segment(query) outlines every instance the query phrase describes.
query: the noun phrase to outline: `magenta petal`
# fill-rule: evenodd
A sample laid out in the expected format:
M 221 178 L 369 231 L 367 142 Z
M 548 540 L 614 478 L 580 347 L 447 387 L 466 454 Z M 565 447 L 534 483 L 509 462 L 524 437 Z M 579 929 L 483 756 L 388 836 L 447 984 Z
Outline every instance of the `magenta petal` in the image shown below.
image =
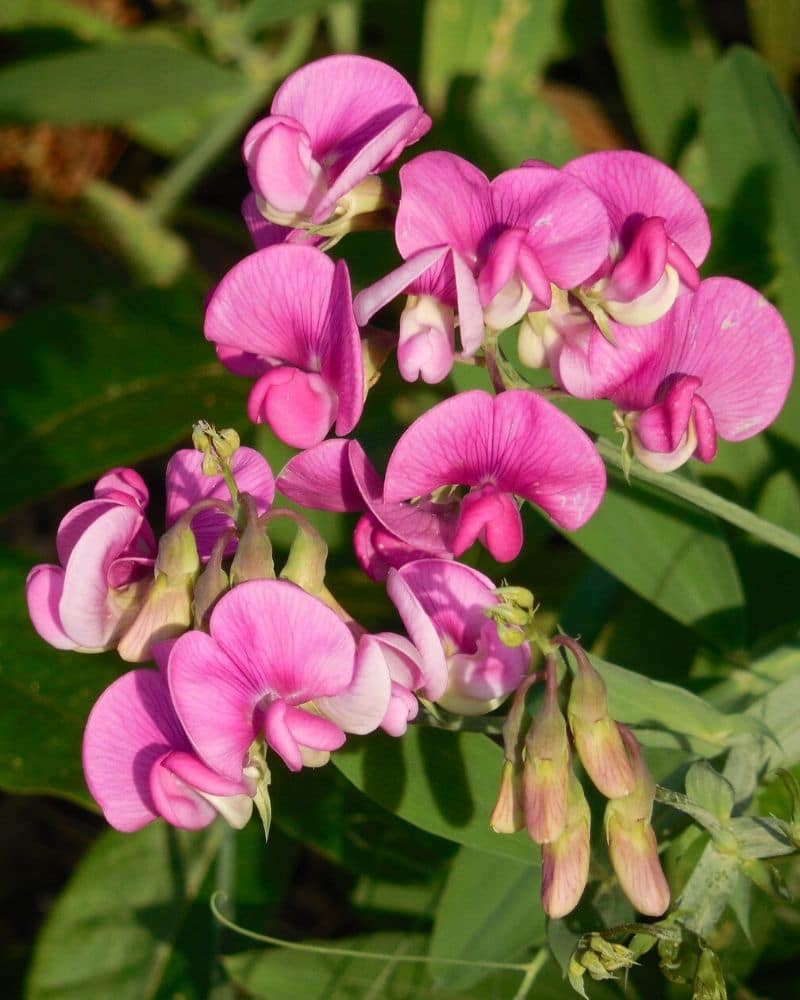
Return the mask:
M 303 765 L 301 746 L 315 750 L 332 751 L 340 748 L 345 743 L 345 735 L 334 723 L 304 710 L 291 707 L 279 700 L 270 703 L 264 713 L 264 731 L 269 746 L 276 751 L 290 770 L 299 771 Z
M 356 295 L 353 305 L 356 321 L 362 327 L 383 307 L 404 291 L 422 274 L 441 260 L 448 251 L 447 246 L 442 245 L 427 248 L 411 255 L 404 263 L 384 277 Z
M 329 431 L 336 417 L 339 399 L 320 375 L 303 371 L 289 366 L 282 366 L 272 369 L 260 378 L 252 388 L 247 404 L 248 416 L 255 423 L 266 422 L 278 438 L 293 447 L 304 448 L 318 444 Z
M 230 371 L 235 374 L 243 377 L 258 378 L 271 367 L 269 363 L 256 355 L 225 344 L 216 344 L 215 349 L 217 356 L 222 364 Z
M 60 566 L 41 564 L 32 568 L 28 575 L 26 583 L 26 597 L 29 615 L 35 629 L 42 639 L 57 649 L 70 650 L 76 649 L 77 645 L 63 630 L 58 609 L 63 589 L 64 571 Z
M 693 413 L 694 426 L 697 437 L 697 447 L 694 454 L 700 460 L 707 463 L 712 461 L 716 455 L 717 445 L 717 434 L 715 422 L 710 409 L 701 396 L 695 394 Z
M 631 151 L 609 151 L 589 154 L 572 161 L 565 166 L 564 171 L 581 179 L 598 195 L 608 210 L 613 238 L 619 237 L 629 217 L 639 219 L 654 216 L 664 218 L 668 237 L 678 244 L 697 267 L 706 257 L 710 244 L 710 229 L 701 203 L 690 187 L 673 171 L 664 164 L 644 154 Z
M 242 779 L 233 781 L 220 774 L 207 766 L 194 753 L 179 751 L 173 751 L 166 759 L 162 761 L 162 765 L 188 785 L 201 792 L 215 796 L 247 795 L 250 791 L 248 784 Z
M 351 512 L 363 510 L 365 505 L 350 469 L 349 448 L 352 442 L 341 439 L 331 439 L 323 442 L 298 454 L 288 461 L 278 476 L 277 486 L 285 496 L 306 508 L 339 512 Z
M 694 291 L 700 286 L 700 276 L 696 266 L 679 245 L 672 240 L 668 241 L 667 263 L 677 272 L 684 289 Z
M 146 484 L 138 472 L 131 468 L 119 467 L 110 470 L 98 479 L 94 488 L 94 495 L 97 500 L 110 497 L 122 503 L 123 496 L 131 505 L 143 510 L 148 505 L 149 493 Z
M 536 254 L 541 266 L 551 282 L 564 289 L 572 288 L 589 278 L 601 265 L 608 253 L 609 230 L 607 212 L 601 200 L 579 180 L 553 168 L 520 167 L 500 174 L 491 184 L 491 198 L 495 219 L 506 226 L 524 228 L 528 234 L 526 243 Z
M 151 792 L 150 773 L 162 756 L 173 750 L 186 750 L 190 747 L 173 710 L 164 678 L 159 671 L 138 668 L 118 678 L 101 695 L 89 715 L 83 741 L 83 766 L 88 787 L 110 824 L 122 832 L 131 832 L 147 824 L 160 814 Z
M 170 765 L 175 763 L 177 754 L 165 754 L 156 761 L 149 774 L 150 791 L 155 808 L 159 815 L 172 825 L 182 829 L 195 830 L 205 828 L 217 818 L 217 812 L 213 805 L 204 798 L 181 778 Z M 191 754 L 181 754 L 180 756 L 192 758 Z
M 470 491 L 462 502 L 456 535 L 453 541 L 453 553 L 458 556 L 468 549 L 479 538 L 498 562 L 512 561 L 521 552 L 523 541 L 522 523 L 516 502 L 506 493 L 499 492 L 495 487 L 489 485 Z
M 379 646 L 364 635 L 358 646 L 353 678 L 348 687 L 333 697 L 317 698 L 315 703 L 323 715 L 346 733 L 365 734 L 373 731 L 380 725 L 388 709 L 391 691 L 391 683 L 387 666 Z
M 442 644 L 434 624 L 406 580 L 400 575 L 402 571 L 391 569 L 387 578 L 387 593 L 395 605 L 412 642 L 420 653 L 424 682 L 420 686 L 424 695 L 431 700 L 435 701 L 443 694 L 447 686 L 448 676 L 447 665 Z
M 613 267 L 605 294 L 606 298 L 618 301 L 629 302 L 650 290 L 662 276 L 667 262 L 668 244 L 664 220 L 656 217 L 651 217 L 644 220 L 637 229 L 632 241 L 622 257 Z
M 680 376 L 672 382 L 662 401 L 654 404 L 640 414 L 636 423 L 636 432 L 640 440 L 648 451 L 667 453 L 675 451 L 686 434 L 692 412 L 695 393 L 701 384 L 698 378 L 690 376 Z
M 397 571 L 398 575 L 408 587 L 434 626 L 439 636 L 445 637 L 453 650 L 473 649 L 487 620 L 484 612 L 487 607 L 498 603 L 493 582 L 489 578 L 477 571 L 460 563 L 434 559 L 423 559 L 410 564 Z
M 243 675 L 238 666 L 210 636 L 197 631 L 190 631 L 181 636 L 175 643 L 170 655 L 167 674 L 173 704 L 187 734 L 201 758 L 221 774 L 234 781 L 240 781 L 248 748 L 257 734 L 253 716 L 257 705 L 264 693 L 248 674 Z
M 287 118 L 267 118 L 268 128 L 264 128 L 256 140 L 250 144 L 250 150 L 247 157 L 251 183 L 256 191 L 272 208 L 287 215 L 307 215 L 313 210 L 326 186 L 321 166 L 315 159 L 309 137 L 301 123 Z
M 482 345 L 485 332 L 484 320 L 477 283 L 469 267 L 459 254 L 454 251 L 452 257 L 455 279 L 459 329 L 459 335 L 464 356 L 468 357 L 474 354 Z
M 294 231 L 290 228 L 271 222 L 262 215 L 258 208 L 255 194 L 251 192 L 245 197 L 241 207 L 241 213 L 256 249 L 262 249 L 266 247 L 286 242 Z
M 321 352 L 320 372 L 338 396 L 335 432 L 341 437 L 352 431 L 361 417 L 366 395 L 366 386 L 362 346 L 359 331 L 354 316 L 349 274 L 344 261 L 338 261 L 335 266 L 328 305 L 326 330 L 324 336 L 325 351 Z
M 398 72 L 384 63 L 364 56 L 347 54 L 330 56 L 308 64 L 291 74 L 276 92 L 271 108 L 272 114 L 289 116 L 302 123 L 309 135 L 317 158 L 335 162 L 340 157 L 349 161 L 355 153 L 383 131 L 391 121 L 410 108 L 418 108 L 418 100 L 412 88 Z M 399 155 L 403 145 L 415 141 L 428 129 L 429 121 L 420 120 L 412 127 L 400 149 L 386 151 Z M 386 155 L 375 163 L 375 167 L 389 166 Z
M 512 277 L 517 269 L 517 259 L 526 234 L 524 229 L 515 228 L 504 231 L 493 244 L 487 260 L 478 277 L 478 287 L 481 305 L 485 308 L 495 296 Z
M 409 722 L 416 718 L 419 710 L 419 703 L 412 691 L 393 681 L 391 687 L 391 696 L 390 703 L 380 727 L 389 735 L 396 737 L 404 735 L 407 730 Z
M 88 528 L 74 546 L 65 570 L 62 598 L 58 609 L 63 629 L 78 645 L 88 649 L 102 649 L 111 642 L 120 623 L 121 614 L 109 595 L 109 571 L 115 559 L 129 547 L 141 525 L 141 514 L 132 507 L 120 506 L 107 511 Z
M 494 221 L 487 177 L 471 163 L 451 153 L 436 151 L 419 155 L 400 169 L 400 178 L 402 191 L 395 227 L 395 237 L 400 254 L 406 259 L 418 251 L 440 245 L 447 245 L 472 264 L 475 260 L 481 240 Z

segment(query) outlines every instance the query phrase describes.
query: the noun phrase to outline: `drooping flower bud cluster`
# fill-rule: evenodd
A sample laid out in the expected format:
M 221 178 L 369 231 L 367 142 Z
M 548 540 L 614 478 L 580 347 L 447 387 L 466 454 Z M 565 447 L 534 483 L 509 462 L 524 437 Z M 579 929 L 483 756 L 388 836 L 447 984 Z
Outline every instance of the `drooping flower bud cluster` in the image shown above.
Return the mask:
M 613 401 L 628 457 L 665 472 L 693 457 L 711 461 L 718 436 L 735 442 L 759 432 L 776 417 L 792 379 L 792 348 L 781 316 L 752 289 L 729 278 L 698 278 L 711 241 L 705 213 L 695 195 L 669 168 L 639 153 L 618 151 L 582 157 L 560 169 L 532 160 L 491 180 L 466 160 L 443 150 L 423 153 L 401 167 L 399 198 L 380 176 L 432 125 L 409 85 L 395 70 L 370 58 L 338 54 L 292 73 L 276 94 L 269 115 L 249 129 L 243 151 L 252 190 L 242 209 L 257 249 L 225 274 L 208 299 L 204 333 L 229 371 L 253 381 L 246 413 L 298 450 L 277 477 L 279 489 L 302 507 L 361 514 L 352 537 L 357 561 L 372 579 L 384 583 L 398 614 L 398 631 L 369 633 L 351 617 L 324 584 L 326 545 L 299 513 L 273 509 L 276 482 L 265 460 L 231 432 L 197 425 L 193 451 L 178 451 L 167 467 L 166 529 L 159 542 L 145 518 L 148 490 L 133 469 L 116 469 L 97 481 L 94 497 L 65 516 L 57 536 L 58 565 L 35 567 L 28 580 L 28 605 L 37 632 L 58 649 L 117 650 L 126 661 L 158 665 L 134 670 L 112 683 L 91 711 L 84 743 L 84 768 L 90 789 L 114 827 L 131 831 L 160 816 L 180 827 L 199 828 L 221 814 L 236 827 L 247 821 L 254 803 L 268 825 L 270 753 L 292 770 L 324 764 L 350 733 L 403 735 L 424 702 L 464 716 L 488 713 L 512 696 L 504 728 L 505 764 L 491 826 L 504 834 L 525 828 L 543 850 L 542 902 L 550 916 L 563 916 L 577 904 L 589 876 L 591 816 L 575 761 L 607 800 L 605 824 L 609 853 L 624 892 L 642 913 L 661 914 L 670 901 L 650 820 L 655 789 L 634 736 L 610 716 L 604 682 L 577 642 L 558 636 L 576 660 L 571 682 L 560 681 L 552 645 L 547 647 L 543 673 L 531 673 L 532 596 L 521 588 L 498 589 L 486 575 L 455 561 L 478 541 L 499 563 L 516 559 L 524 545 L 521 505 L 527 500 L 566 532 L 582 527 L 602 502 L 605 468 L 590 437 L 509 366 L 497 337 L 518 324 L 518 355 L 524 367 L 549 367 L 558 387 L 572 396 Z M 458 360 L 485 366 L 496 394 L 473 389 L 439 401 L 403 431 L 381 475 L 357 440 L 350 439 L 393 348 L 401 377 L 439 385 Z M 324 253 L 350 231 L 392 226 L 401 264 L 353 297 L 347 264 Z M 291 519 L 298 533 L 285 565 L 277 573 L 268 528 L 278 517 Z M 406 304 L 389 331 L 366 325 L 398 295 Z M 545 690 L 531 717 L 526 707 L 540 678 Z

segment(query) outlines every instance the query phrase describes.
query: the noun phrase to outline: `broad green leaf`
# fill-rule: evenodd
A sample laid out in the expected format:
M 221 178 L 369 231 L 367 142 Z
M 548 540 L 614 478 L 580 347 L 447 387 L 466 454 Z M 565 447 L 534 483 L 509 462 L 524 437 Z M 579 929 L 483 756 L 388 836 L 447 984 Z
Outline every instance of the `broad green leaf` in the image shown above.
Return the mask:
M 240 90 L 244 80 L 235 72 L 223 69 L 204 57 L 176 47 L 136 42 L 123 42 L 104 46 L 95 46 L 16 62 L 0 70 L 0 117 L 21 121 L 44 121 L 61 125 L 78 123 L 118 125 L 159 108 L 192 106 L 211 95 Z
M 115 654 L 90 655 L 57 651 L 40 639 L 29 622 L 24 591 L 25 578 L 34 560 L 4 551 L 0 555 L 0 766 L 0 786 L 11 791 L 45 793 L 66 797 L 89 807 L 94 807 L 83 779 L 81 764 L 81 740 L 86 719 L 92 705 L 101 692 L 121 671 L 124 666 Z
M 107 18 L 95 12 L 87 6 L 65 0 L 5 0 L 0 10 L 0 30 L 12 30 L 30 28 L 57 28 L 69 31 L 85 41 L 104 41 L 116 39 L 122 36 L 123 32 Z
M 734 789 L 730 782 L 710 765 L 708 761 L 702 760 L 694 763 L 686 774 L 685 781 L 686 794 L 701 806 L 712 813 L 722 823 L 730 817 L 735 801 Z
M 739 877 L 740 858 L 736 854 L 719 852 L 713 842 L 709 842 L 692 872 L 678 900 L 682 923 L 701 937 L 708 937 L 716 927 Z
M 765 484 L 757 505 L 757 512 L 760 516 L 793 532 L 800 535 L 800 490 L 796 480 L 789 471 L 784 469 L 772 475 Z
M 334 754 L 333 761 L 346 777 L 370 797 L 412 824 L 446 839 L 490 853 L 531 863 L 535 853 L 534 847 L 523 833 L 511 836 L 495 834 L 488 825 L 499 786 L 503 757 L 501 748 L 481 734 L 459 733 L 413 725 L 400 740 L 377 734 Z
M 700 755 L 713 756 L 728 747 L 763 734 L 764 730 L 752 719 L 740 714 L 726 715 L 708 702 L 682 687 L 655 680 L 592 656 L 591 660 L 606 682 L 610 713 L 618 721 L 636 727 L 639 738 L 645 745 L 682 747 Z
M 4 391 L 0 403 L 6 437 L 4 458 L 10 471 L 0 482 L 0 515 L 30 499 L 91 478 L 116 465 L 130 464 L 189 435 L 193 423 L 201 416 L 221 426 L 244 423 L 245 380 L 228 375 L 214 358 L 213 350 L 203 338 L 199 291 L 190 286 L 165 291 L 139 290 L 113 294 L 92 308 L 46 307 L 29 312 L 3 333 L 6 354 Z
M 610 471 L 608 488 L 598 511 L 583 528 L 566 536 L 579 548 L 638 594 L 672 617 L 725 649 L 744 643 L 743 592 L 733 557 L 715 519 L 699 509 L 634 480 L 629 486 L 617 473 Z
M 653 3 L 648 0 L 604 0 L 610 44 L 631 115 L 648 151 L 665 160 L 673 161 L 694 132 L 698 110 L 714 58 L 714 46 L 703 23 L 699 7 L 694 1 L 678 3 Z
M 753 51 L 734 46 L 712 70 L 702 121 L 702 136 L 718 208 L 723 212 L 723 224 L 715 236 L 714 263 L 717 269 L 730 272 L 737 262 L 747 262 L 754 253 L 767 260 L 749 265 L 757 271 L 734 272 L 735 276 L 760 284 L 758 271 L 777 269 L 775 280 L 769 289 L 795 338 L 796 349 L 800 342 L 800 284 L 796 279 L 800 264 L 800 144 L 790 105 L 777 88 L 765 63 Z M 787 403 L 772 429 L 796 445 L 800 440 L 800 389 L 796 383 Z
M 526 953 L 545 941 L 545 916 L 539 900 L 540 872 L 538 868 L 494 856 L 463 846 L 455 859 L 439 903 L 430 945 L 431 958 L 460 958 L 491 961 L 524 961 Z M 468 988 L 483 978 L 488 971 L 471 967 L 433 964 L 435 981 L 448 989 Z
M 800 762 L 800 727 L 797 723 L 797 707 L 800 702 L 800 673 L 795 673 L 757 701 L 747 709 L 747 716 L 758 720 L 767 728 L 771 738 L 764 740 L 762 746 L 765 770 L 771 770 L 778 767 L 791 767 Z M 800 664 L 800 654 L 795 649 L 794 658 L 795 668 Z
M 98 839 L 51 910 L 36 947 L 29 974 L 27 1000 L 142 1000 L 156 998 L 178 935 L 217 854 L 223 829 L 218 824 L 198 833 L 186 833 L 155 823 L 132 835 L 108 831 Z M 191 1000 L 200 1000 L 204 994 L 187 978 L 181 984 L 181 994 Z

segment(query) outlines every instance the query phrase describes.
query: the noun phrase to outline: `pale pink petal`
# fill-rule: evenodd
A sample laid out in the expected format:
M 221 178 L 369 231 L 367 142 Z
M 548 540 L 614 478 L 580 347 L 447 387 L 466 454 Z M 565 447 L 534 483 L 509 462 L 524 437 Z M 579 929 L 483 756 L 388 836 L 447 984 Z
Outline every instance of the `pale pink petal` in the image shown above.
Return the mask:
M 115 559 L 129 547 L 141 524 L 141 514 L 132 507 L 119 506 L 109 510 L 89 526 L 74 546 L 65 570 L 62 598 L 59 607 L 59 614 L 63 629 L 78 645 L 90 649 L 102 649 L 111 642 L 120 624 L 121 612 L 109 594 L 109 570 Z
M 149 499 L 149 491 L 144 481 L 138 472 L 131 468 L 125 467 L 117 467 L 107 472 L 97 480 L 94 489 L 94 495 L 97 500 L 110 497 L 123 503 L 123 499 L 142 510 L 146 507 Z
M 593 190 L 606 206 L 611 224 L 612 237 L 624 236 L 625 223 L 632 218 L 636 224 L 643 218 L 654 216 L 664 218 L 668 237 L 681 247 L 695 265 L 699 266 L 706 257 L 710 244 L 710 230 L 703 207 L 693 191 L 677 174 L 664 164 L 644 154 L 631 151 L 609 151 L 589 154 L 572 161 L 564 167 L 564 171 L 577 177 Z
M 271 116 L 260 130 L 257 138 L 251 138 L 253 131 L 246 139 L 248 174 L 254 190 L 275 210 L 288 216 L 311 214 L 327 186 L 323 170 L 313 153 L 311 140 L 302 124 L 285 116 Z
M 120 831 L 131 832 L 147 824 L 160 814 L 150 789 L 150 774 L 160 757 L 173 750 L 189 750 L 189 744 L 175 715 L 163 675 L 158 670 L 138 669 L 121 676 L 106 689 L 95 704 L 88 718 L 83 743 L 83 767 L 88 787 L 110 824 Z
M 607 212 L 601 200 L 580 181 L 556 169 L 522 167 L 501 173 L 491 184 L 491 197 L 495 220 L 507 226 L 523 228 L 529 233 L 526 242 L 535 252 L 544 271 L 552 282 L 561 288 L 568 289 L 589 278 L 603 262 L 608 253 L 609 231 Z
M 359 643 L 356 655 L 354 674 L 350 684 L 338 694 L 332 697 L 316 698 L 315 704 L 324 716 L 333 722 L 346 733 L 365 734 L 373 731 L 380 725 L 389 707 L 391 683 L 388 669 L 379 645 L 365 635 Z
M 149 774 L 150 790 L 155 809 L 159 815 L 172 825 L 180 829 L 197 830 L 206 827 L 216 819 L 218 814 L 213 805 L 182 779 L 168 764 L 176 759 L 174 754 L 165 754 L 156 761 Z M 182 755 L 191 758 L 190 754 Z
M 59 603 L 62 595 L 64 580 L 64 570 L 60 566 L 41 564 L 32 568 L 28 575 L 26 583 L 26 597 L 29 615 L 32 623 L 39 636 L 57 649 L 72 650 L 78 648 L 76 643 L 65 633 L 62 627 L 59 612 Z
M 391 687 L 391 696 L 390 703 L 380 727 L 390 736 L 397 737 L 404 735 L 410 722 L 417 716 L 419 709 L 419 702 L 412 692 L 393 681 Z
M 78 504 L 65 515 L 60 522 L 56 538 L 56 547 L 59 561 L 62 565 L 66 565 L 73 548 L 92 524 L 109 511 L 124 506 L 114 499 L 95 499 Z
M 354 668 L 355 643 L 346 625 L 326 606 L 294 585 L 283 581 L 254 580 L 241 584 L 222 598 L 213 611 L 210 620 L 211 636 L 237 665 L 241 674 L 253 690 L 271 694 L 295 705 L 320 697 L 336 695 L 351 682 Z
M 449 252 L 446 245 L 438 245 L 421 250 L 411 255 L 404 263 L 384 277 L 356 295 L 353 304 L 356 321 L 361 326 L 365 325 L 379 310 L 407 289 L 410 284 L 431 267 L 438 263 Z
M 477 263 L 478 250 L 482 239 L 494 220 L 487 177 L 471 163 L 451 153 L 436 151 L 419 155 L 400 169 L 400 178 L 402 191 L 395 227 L 396 242 L 402 257 L 408 258 L 417 251 L 441 245 L 448 245 L 472 267 Z
M 211 637 L 198 631 L 189 631 L 176 641 L 170 655 L 167 673 L 170 691 L 175 710 L 188 736 L 201 758 L 222 775 L 234 781 L 241 780 L 248 748 L 257 734 L 257 720 L 253 720 L 256 707 L 264 693 L 247 673 L 242 672 L 239 667 Z
M 277 481 L 278 488 L 285 496 L 306 508 L 339 512 L 351 512 L 363 510 L 365 505 L 350 468 L 349 449 L 352 442 L 341 439 L 330 439 L 304 451 L 290 459 L 279 474 Z
M 472 356 L 482 345 L 485 332 L 484 318 L 477 283 L 468 264 L 457 251 L 451 254 L 455 280 L 459 329 L 459 335 L 464 356 Z
M 390 569 L 387 579 L 387 593 L 395 605 L 412 642 L 420 653 L 424 682 L 419 686 L 426 698 L 435 701 L 443 694 L 447 686 L 448 678 L 447 664 L 442 644 L 434 624 L 408 583 L 400 574 L 401 570 Z

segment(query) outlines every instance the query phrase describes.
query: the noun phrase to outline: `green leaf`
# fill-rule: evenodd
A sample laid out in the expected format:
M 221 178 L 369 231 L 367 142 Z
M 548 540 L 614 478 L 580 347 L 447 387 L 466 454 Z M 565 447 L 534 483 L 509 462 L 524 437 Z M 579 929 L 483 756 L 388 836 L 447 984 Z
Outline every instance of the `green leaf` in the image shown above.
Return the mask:
M 770 65 L 781 87 L 790 92 L 794 75 L 800 70 L 800 2 L 796 0 L 757 0 L 747 4 L 748 19 L 755 44 Z
M 759 720 L 767 729 L 772 738 L 763 740 L 763 749 L 764 770 L 771 770 L 777 767 L 791 767 L 800 762 L 800 728 L 797 724 L 797 707 L 800 702 L 800 674 L 796 673 L 785 681 L 775 687 L 747 709 L 747 716 Z M 791 661 L 796 667 L 800 661 L 800 654 L 796 648 Z
M 191 107 L 215 94 L 240 90 L 244 84 L 241 77 L 196 54 L 176 47 L 135 42 L 121 42 L 117 44 L 92 47 L 16 62 L 0 71 L 0 117 L 21 121 L 43 121 L 63 125 L 76 123 L 118 125 L 158 108 L 171 107 Z
M 218 851 L 222 828 L 218 825 L 197 833 L 186 833 L 155 823 L 132 835 L 106 831 L 95 843 L 50 912 L 36 946 L 28 980 L 27 1000 L 144 1000 L 156 997 L 182 924 L 198 894 Z M 204 993 L 190 988 L 191 981 L 181 983 L 183 995 L 200 1000 Z
M 694 132 L 698 110 L 714 58 L 714 46 L 703 24 L 698 5 L 691 1 L 677 4 L 653 3 L 648 0 L 605 0 L 610 44 L 629 110 L 648 151 L 672 163 Z
M 702 937 L 708 937 L 715 929 L 738 880 L 740 859 L 736 854 L 719 852 L 713 842 L 709 842 L 692 872 L 678 901 L 680 922 Z
M 726 715 L 703 699 L 682 687 L 654 680 L 592 656 L 591 660 L 606 682 L 610 713 L 616 720 L 635 727 L 642 743 L 648 746 L 670 746 L 681 747 L 706 756 L 713 756 L 723 749 L 761 734 L 764 730 L 754 720 L 740 714 Z
M 333 756 L 333 761 L 346 777 L 371 798 L 414 825 L 449 840 L 490 853 L 530 863 L 534 856 L 534 847 L 524 834 L 510 836 L 496 834 L 489 828 L 489 819 L 498 791 L 503 758 L 502 749 L 482 734 L 458 733 L 413 725 L 400 740 L 376 733 L 357 745 L 354 741 Z
M 734 46 L 712 70 L 702 122 L 702 135 L 717 206 L 722 212 L 723 225 L 715 235 L 714 268 L 762 285 L 765 266 L 777 274 L 769 290 L 794 335 L 796 352 L 800 343 L 800 284 L 796 279 L 800 264 L 800 142 L 789 103 L 777 88 L 766 64 L 753 51 Z M 800 386 L 796 383 L 787 403 L 772 430 L 794 443 L 800 443 Z M 749 265 L 759 270 L 733 270 L 737 263 L 747 262 L 755 251 L 767 261 Z
M 735 801 L 734 789 L 730 782 L 711 766 L 705 759 L 694 763 L 686 774 L 685 783 L 686 793 L 689 797 L 709 811 L 719 820 L 724 822 L 730 817 Z
M 800 536 L 800 489 L 794 477 L 789 471 L 784 469 L 777 472 L 768 479 L 759 498 L 756 510 L 760 516 L 785 528 Z
M 636 480 L 627 485 L 619 474 L 609 470 L 609 484 L 600 509 L 582 529 L 567 536 L 573 543 L 635 592 L 672 617 L 724 648 L 735 647 L 744 643 L 743 591 L 734 560 L 715 519 L 701 510 Z
M 6 437 L 4 459 L 13 473 L 0 479 L 0 515 L 28 500 L 98 475 L 112 466 L 130 464 L 189 435 L 193 423 L 202 416 L 221 426 L 244 422 L 246 382 L 226 374 L 203 339 L 199 292 L 188 286 L 165 291 L 151 290 L 126 291 L 97 304 L 95 308 L 45 307 L 26 314 L 3 333 L 6 356 L 4 387 L 0 403 Z
M 545 916 L 538 897 L 540 881 L 540 869 L 462 846 L 455 859 L 439 903 L 430 945 L 431 958 L 457 958 L 492 961 L 523 961 L 525 952 L 545 941 Z M 489 971 L 464 966 L 433 964 L 435 982 L 448 989 L 467 988 L 481 980 Z
M 0 30 L 11 30 L 31 28 L 57 28 L 69 31 L 85 41 L 105 41 L 119 38 L 123 33 L 110 20 L 82 5 L 63 0 L 4 0 L 0 13 Z
M 3 551 L 0 555 L 0 707 L 0 786 L 11 791 L 56 794 L 94 808 L 83 779 L 81 764 L 81 740 L 86 719 L 92 705 L 101 692 L 121 671 L 122 663 L 115 654 L 90 655 L 57 651 L 40 639 L 29 622 L 24 591 L 25 578 L 34 560 Z
M 336 0 L 294 0 L 289 6 L 282 0 L 251 0 L 244 7 L 242 18 L 242 26 L 245 31 L 251 34 L 255 34 L 268 27 L 294 19 L 302 15 L 320 13 L 330 6 Z

